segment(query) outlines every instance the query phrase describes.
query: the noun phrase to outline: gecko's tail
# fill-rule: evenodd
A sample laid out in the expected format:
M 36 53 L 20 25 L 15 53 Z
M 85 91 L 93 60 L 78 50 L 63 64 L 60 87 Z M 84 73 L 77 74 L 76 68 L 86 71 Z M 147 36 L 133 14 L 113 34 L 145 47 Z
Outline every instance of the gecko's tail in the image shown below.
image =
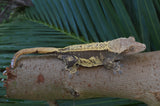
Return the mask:
M 15 54 L 12 59 L 11 62 L 11 68 L 14 68 L 17 60 L 19 56 L 20 57 L 22 55 L 27 54 L 40 53 L 38 54 L 51 53 L 58 52 L 59 51 L 58 48 L 50 47 L 38 47 L 36 48 L 29 48 L 20 50 L 16 53 Z

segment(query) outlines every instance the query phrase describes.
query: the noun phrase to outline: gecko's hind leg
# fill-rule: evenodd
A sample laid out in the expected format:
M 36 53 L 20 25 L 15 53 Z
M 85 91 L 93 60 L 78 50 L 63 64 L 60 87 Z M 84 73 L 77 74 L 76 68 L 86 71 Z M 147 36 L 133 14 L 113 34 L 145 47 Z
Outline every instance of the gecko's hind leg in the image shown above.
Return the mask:
M 62 59 L 65 63 L 66 64 L 65 69 L 66 71 L 67 69 L 70 73 L 71 74 L 78 72 L 77 71 L 78 65 L 77 60 L 78 62 L 78 58 L 76 56 L 68 55 L 59 55 L 58 58 Z

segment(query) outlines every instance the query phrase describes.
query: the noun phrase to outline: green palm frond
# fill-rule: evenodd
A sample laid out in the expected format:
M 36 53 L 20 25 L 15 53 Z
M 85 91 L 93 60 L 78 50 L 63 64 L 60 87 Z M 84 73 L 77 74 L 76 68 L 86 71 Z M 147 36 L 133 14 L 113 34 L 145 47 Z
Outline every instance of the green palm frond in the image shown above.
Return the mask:
M 14 53 L 20 49 L 34 47 L 38 47 L 42 46 L 47 47 L 63 47 L 68 45 L 84 43 L 92 42 L 105 41 L 120 37 L 124 37 L 133 36 L 139 41 L 145 43 L 147 47 L 146 51 L 159 50 L 160 48 L 160 38 L 159 34 L 160 28 L 159 16 L 160 12 L 160 0 L 93 0 L 32 0 L 34 5 L 24 10 L 23 14 L 19 14 L 16 19 L 11 22 L 4 24 L 0 24 L 0 68 L 3 68 L 9 65 L 12 57 Z
M 139 41 L 144 42 L 147 46 L 147 51 L 152 50 L 157 50 L 160 48 L 159 43 L 160 38 L 159 37 L 158 32 L 160 29 L 158 14 L 160 9 L 158 6 L 160 4 L 158 0 L 154 0 L 154 2 L 150 0 L 129 0 L 131 1 L 125 0 L 114 0 L 110 1 L 106 0 L 95 0 L 94 2 L 90 0 L 44 0 L 33 0 L 34 6 L 30 7 L 31 8 L 26 8 L 23 15 L 20 14 L 18 19 L 10 23 L 0 25 L 0 49 L 2 53 L 10 51 L 8 56 L 4 56 L 4 54 L 0 54 L 1 59 L 0 63 L 4 63 L 2 65 L 8 64 L 12 56 L 11 54 L 20 49 L 30 47 L 46 46 L 55 47 L 62 47 L 73 44 L 80 43 L 85 43 L 99 41 L 104 41 L 124 36 L 124 37 L 133 36 Z M 8 60 L 5 58 L 8 57 Z

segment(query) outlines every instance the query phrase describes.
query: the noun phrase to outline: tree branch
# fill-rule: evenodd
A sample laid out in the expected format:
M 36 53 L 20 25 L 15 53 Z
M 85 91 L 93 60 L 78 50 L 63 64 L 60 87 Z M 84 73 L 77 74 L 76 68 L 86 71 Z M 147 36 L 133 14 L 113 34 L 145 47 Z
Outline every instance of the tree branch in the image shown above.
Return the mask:
M 7 89 L 7 96 L 11 98 L 25 99 L 38 100 L 42 100 L 53 101 L 57 99 L 75 99 L 73 98 L 80 99 L 100 97 L 112 97 L 127 98 L 142 101 L 151 106 L 160 106 L 160 74 L 160 50 L 155 52 L 142 53 L 134 55 L 127 56 L 121 61 L 122 67 L 121 66 L 122 74 L 114 74 L 111 70 L 106 70 L 103 66 L 88 68 L 83 67 L 79 67 L 79 75 L 75 74 L 71 77 L 69 76 L 69 72 L 64 70 L 65 65 L 62 61 L 51 55 L 33 56 L 24 56 L 20 58 L 15 69 L 9 69 L 7 72 L 8 78 L 6 83 Z

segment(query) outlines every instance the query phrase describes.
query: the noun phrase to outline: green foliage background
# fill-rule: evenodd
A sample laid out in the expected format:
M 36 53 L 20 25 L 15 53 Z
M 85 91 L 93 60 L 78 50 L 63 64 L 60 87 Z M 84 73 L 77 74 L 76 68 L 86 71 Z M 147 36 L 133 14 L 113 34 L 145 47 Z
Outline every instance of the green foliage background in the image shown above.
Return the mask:
M 145 43 L 147 47 L 146 51 L 152 51 L 160 49 L 160 37 L 158 32 L 160 31 L 160 24 L 158 15 L 160 14 L 160 0 L 32 0 L 34 5 L 33 7 L 26 8 L 24 11 L 15 17 L 11 17 L 9 22 L 0 24 L 0 67 L 1 71 L 7 66 L 9 66 L 11 58 L 15 52 L 19 50 L 24 48 L 39 47 L 63 47 L 69 45 L 76 44 L 93 42 L 104 41 L 110 40 L 115 38 L 124 37 L 134 36 L 137 41 Z M 136 101 L 123 99 L 113 98 L 101 98 L 97 99 L 77 100 L 75 102 L 76 106 L 81 106 L 85 105 L 90 106 L 97 106 L 101 105 L 108 106 L 147 106 L 140 102 Z M 22 105 L 26 104 L 33 105 L 47 105 L 47 103 L 42 101 L 34 101 L 22 100 L 8 99 L 3 96 L 6 94 L 5 88 L 1 85 L 4 83 L 0 82 L 0 105 L 10 105 L 8 104 L 17 105 Z M 68 100 L 59 100 L 58 103 L 62 106 L 69 105 L 73 105 L 72 101 Z M 0 72 L 0 79 L 5 77 Z

